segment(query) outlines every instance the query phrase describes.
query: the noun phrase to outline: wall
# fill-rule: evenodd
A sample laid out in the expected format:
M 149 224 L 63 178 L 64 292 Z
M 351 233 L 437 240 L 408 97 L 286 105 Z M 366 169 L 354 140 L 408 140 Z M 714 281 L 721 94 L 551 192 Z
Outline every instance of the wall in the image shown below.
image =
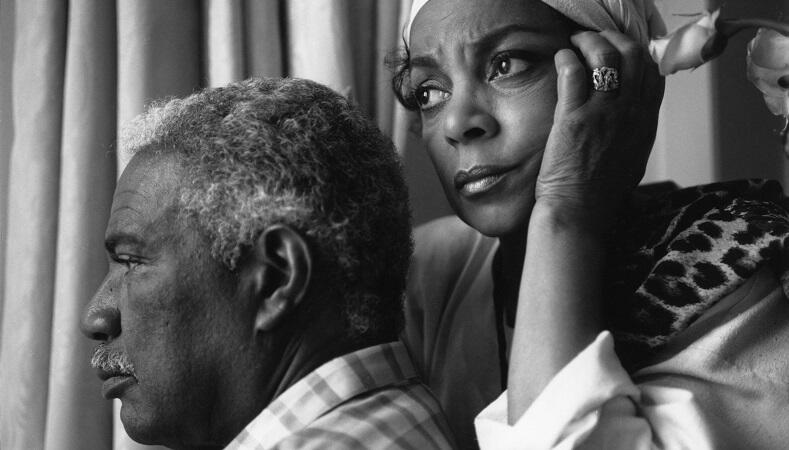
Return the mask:
M 747 177 L 773 178 L 785 182 L 785 160 L 776 131 L 783 125 L 783 120 L 774 116 L 767 110 L 760 93 L 747 79 L 745 73 L 746 46 L 755 33 L 751 31 L 744 31 L 730 40 L 726 52 L 716 60 L 694 71 L 676 74 L 668 77 L 658 134 L 645 181 L 673 180 L 682 186 Z M 783 0 L 766 0 L 755 2 L 738 0 L 724 3 L 721 17 L 757 17 L 779 19 L 789 11 L 789 4 Z M 677 14 L 694 13 L 699 3 L 680 0 L 668 0 L 663 2 L 662 10 L 669 29 L 677 27 L 688 19 Z

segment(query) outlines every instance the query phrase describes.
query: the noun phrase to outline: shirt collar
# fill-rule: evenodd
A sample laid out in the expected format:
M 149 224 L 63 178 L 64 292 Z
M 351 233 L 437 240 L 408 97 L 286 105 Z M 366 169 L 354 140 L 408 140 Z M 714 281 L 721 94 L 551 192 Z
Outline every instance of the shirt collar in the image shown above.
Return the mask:
M 300 380 L 280 395 L 249 424 L 242 431 L 225 450 L 241 450 L 249 448 L 267 448 L 275 446 L 278 442 L 299 431 L 327 412 L 344 402 L 356 396 L 372 390 L 409 381 L 417 377 L 416 371 L 403 344 L 398 341 L 366 348 L 334 359 L 324 364 Z

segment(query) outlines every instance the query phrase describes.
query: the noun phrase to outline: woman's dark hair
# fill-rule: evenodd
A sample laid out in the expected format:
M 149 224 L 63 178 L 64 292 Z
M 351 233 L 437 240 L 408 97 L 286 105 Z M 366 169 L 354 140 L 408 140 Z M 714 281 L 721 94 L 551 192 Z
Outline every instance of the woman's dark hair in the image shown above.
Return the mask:
M 419 109 L 414 92 L 409 86 L 410 70 L 410 52 L 408 46 L 404 43 L 402 47 L 399 47 L 387 55 L 385 59 L 385 65 L 393 74 L 391 81 L 391 86 L 395 96 L 399 102 L 408 110 L 414 111 Z

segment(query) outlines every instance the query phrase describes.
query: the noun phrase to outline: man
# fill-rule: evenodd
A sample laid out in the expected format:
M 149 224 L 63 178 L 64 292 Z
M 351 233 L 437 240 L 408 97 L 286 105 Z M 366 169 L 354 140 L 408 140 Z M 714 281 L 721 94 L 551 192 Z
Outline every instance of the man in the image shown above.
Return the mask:
M 417 377 L 402 345 L 395 342 L 401 318 L 401 301 L 411 244 L 407 194 L 392 145 L 341 96 L 311 81 L 287 79 L 249 80 L 154 106 L 134 121 L 121 140 L 120 150 L 134 155 L 118 183 L 105 237 L 111 268 L 85 312 L 82 327 L 87 336 L 100 342 L 92 361 L 103 381 L 103 396 L 122 399 L 121 419 L 128 434 L 138 442 L 163 444 L 176 448 L 211 447 L 248 448 L 450 448 L 448 429 L 437 402 Z

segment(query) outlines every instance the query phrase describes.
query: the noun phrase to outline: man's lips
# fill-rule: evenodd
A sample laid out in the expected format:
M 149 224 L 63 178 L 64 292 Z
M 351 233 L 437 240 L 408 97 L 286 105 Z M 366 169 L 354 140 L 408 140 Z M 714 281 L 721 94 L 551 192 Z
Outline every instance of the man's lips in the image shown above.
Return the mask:
M 137 382 L 137 381 L 133 374 L 124 372 L 97 369 L 97 376 L 104 382 L 102 386 L 102 395 L 107 399 L 119 397 L 128 387 Z
M 126 389 L 137 382 L 135 378 L 131 375 L 125 374 L 115 374 L 103 379 L 105 380 L 102 386 L 102 396 L 107 399 L 119 397 Z
M 514 169 L 514 166 L 495 166 L 489 165 L 487 166 L 476 166 L 468 170 L 462 170 L 457 172 L 454 178 L 454 183 L 455 187 L 462 195 L 470 197 L 482 194 L 490 190 L 502 180 L 508 172 Z

